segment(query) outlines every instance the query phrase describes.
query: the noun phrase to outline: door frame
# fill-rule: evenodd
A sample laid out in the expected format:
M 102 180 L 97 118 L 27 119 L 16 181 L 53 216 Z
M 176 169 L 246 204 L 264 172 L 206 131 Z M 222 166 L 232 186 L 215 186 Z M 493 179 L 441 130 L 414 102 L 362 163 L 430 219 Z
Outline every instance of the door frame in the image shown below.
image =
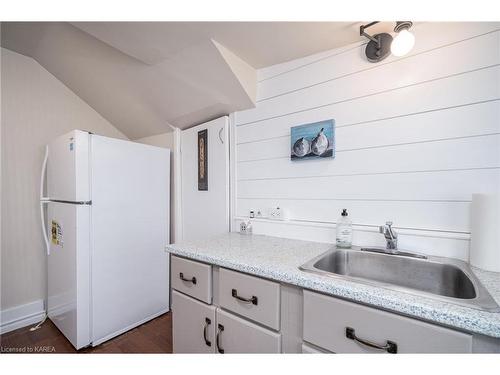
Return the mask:
M 183 237 L 182 218 L 182 171 L 181 148 L 181 130 L 175 127 L 173 137 L 173 149 L 172 151 L 174 155 L 173 169 L 174 181 L 174 190 L 175 198 L 174 203 L 172 208 L 170 208 L 174 210 L 174 241 L 170 241 L 173 243 L 181 241 Z
M 237 170 L 236 166 L 237 162 L 236 157 L 236 130 L 235 113 L 231 113 L 228 117 L 228 129 L 229 151 L 229 232 L 237 231 L 234 225 L 234 217 L 236 216 L 237 208 Z

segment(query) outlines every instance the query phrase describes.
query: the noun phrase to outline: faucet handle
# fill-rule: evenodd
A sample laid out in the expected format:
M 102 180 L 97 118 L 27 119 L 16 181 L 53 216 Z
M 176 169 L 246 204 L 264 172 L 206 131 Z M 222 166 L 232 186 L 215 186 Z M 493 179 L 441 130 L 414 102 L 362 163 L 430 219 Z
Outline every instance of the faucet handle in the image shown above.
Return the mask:
M 393 222 L 391 221 L 387 221 L 386 224 L 387 226 L 391 227 L 393 224 Z

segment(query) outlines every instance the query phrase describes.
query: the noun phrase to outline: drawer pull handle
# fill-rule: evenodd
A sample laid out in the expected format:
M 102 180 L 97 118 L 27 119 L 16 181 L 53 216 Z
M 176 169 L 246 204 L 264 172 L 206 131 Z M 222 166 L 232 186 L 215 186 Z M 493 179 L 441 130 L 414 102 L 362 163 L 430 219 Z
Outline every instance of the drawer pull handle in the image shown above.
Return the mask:
M 207 346 L 211 347 L 211 342 L 208 340 L 207 335 L 208 326 L 211 324 L 211 320 L 210 319 L 206 317 L 205 319 L 205 323 L 203 331 L 203 336 L 205 343 Z
M 223 354 L 224 354 L 224 350 L 220 345 L 220 340 L 221 332 L 224 331 L 224 326 L 220 324 L 218 324 L 218 329 L 216 337 L 216 346 L 218 353 Z
M 193 276 L 191 279 L 187 278 L 185 278 L 182 272 L 179 275 L 180 279 L 186 282 L 190 282 L 194 284 L 195 286 L 197 283 L 196 277 Z
M 346 338 L 353 340 L 359 343 L 372 348 L 386 351 L 387 353 L 396 354 L 397 352 L 397 344 L 394 342 L 388 340 L 385 345 L 380 345 L 367 340 L 363 339 L 360 338 L 355 335 L 355 331 L 354 329 L 350 327 L 346 327 L 346 331 L 345 332 Z
M 237 291 L 236 289 L 232 289 L 232 297 L 233 297 L 242 302 L 246 303 L 250 303 L 254 305 L 257 305 L 258 303 L 258 299 L 256 296 L 252 296 L 252 297 L 248 299 L 240 296 L 238 296 Z

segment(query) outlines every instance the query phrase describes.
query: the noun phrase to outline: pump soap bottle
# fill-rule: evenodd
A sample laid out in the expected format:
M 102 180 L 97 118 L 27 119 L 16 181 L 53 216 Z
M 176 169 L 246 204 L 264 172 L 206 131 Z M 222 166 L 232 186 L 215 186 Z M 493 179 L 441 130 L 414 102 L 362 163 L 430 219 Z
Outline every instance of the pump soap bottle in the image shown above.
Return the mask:
M 352 244 L 352 223 L 348 216 L 347 209 L 343 209 L 342 213 L 337 222 L 336 229 L 336 246 L 339 248 L 351 248 Z

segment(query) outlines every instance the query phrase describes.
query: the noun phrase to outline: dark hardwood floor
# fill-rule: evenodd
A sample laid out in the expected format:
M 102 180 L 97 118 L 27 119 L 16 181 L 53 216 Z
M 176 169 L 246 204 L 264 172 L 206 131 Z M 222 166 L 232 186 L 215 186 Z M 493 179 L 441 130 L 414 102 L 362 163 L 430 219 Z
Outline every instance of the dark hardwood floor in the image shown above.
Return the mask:
M 55 353 L 172 353 L 172 324 L 171 313 L 167 313 L 131 330 L 104 343 L 95 347 L 86 348 L 76 351 L 70 343 L 51 321 L 47 320 L 41 328 L 36 331 L 30 332 L 29 330 L 30 326 L 13 331 L 0 336 L 0 344 L 2 354 L 15 352 L 28 353 L 38 353 L 42 352 Z

